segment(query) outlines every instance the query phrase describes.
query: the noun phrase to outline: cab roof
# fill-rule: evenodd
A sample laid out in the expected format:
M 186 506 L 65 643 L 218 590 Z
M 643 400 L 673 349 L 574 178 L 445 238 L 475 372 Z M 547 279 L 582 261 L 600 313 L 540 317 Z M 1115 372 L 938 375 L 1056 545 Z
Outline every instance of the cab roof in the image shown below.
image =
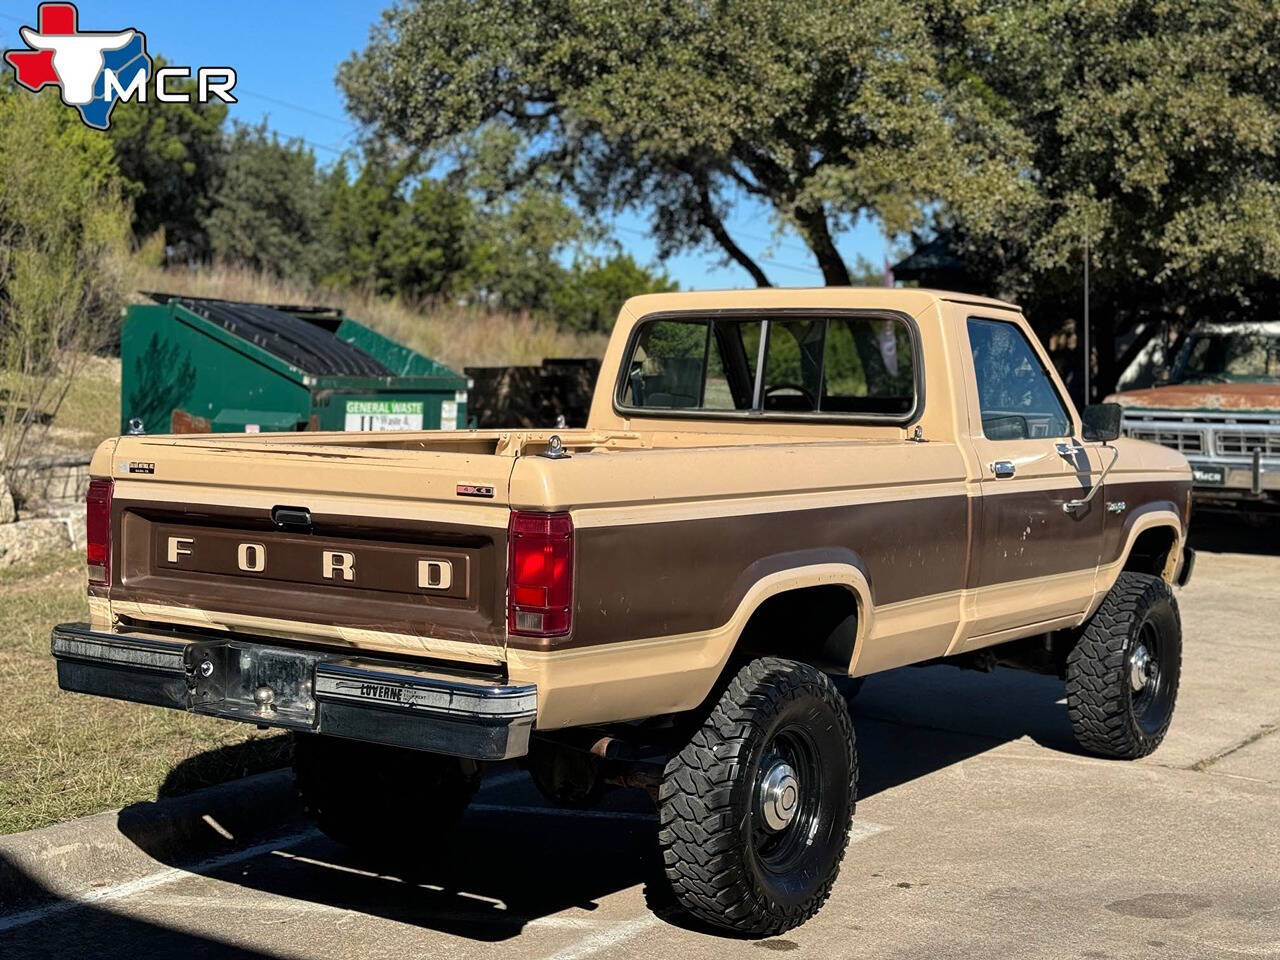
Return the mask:
M 722 309 L 837 308 L 892 309 L 916 316 L 938 301 L 965 303 L 1012 311 L 1021 311 L 1017 305 L 997 299 L 964 293 L 918 288 L 863 287 L 843 287 L 829 286 L 802 288 L 763 288 L 646 294 L 628 299 L 623 309 L 635 318 L 654 313 Z

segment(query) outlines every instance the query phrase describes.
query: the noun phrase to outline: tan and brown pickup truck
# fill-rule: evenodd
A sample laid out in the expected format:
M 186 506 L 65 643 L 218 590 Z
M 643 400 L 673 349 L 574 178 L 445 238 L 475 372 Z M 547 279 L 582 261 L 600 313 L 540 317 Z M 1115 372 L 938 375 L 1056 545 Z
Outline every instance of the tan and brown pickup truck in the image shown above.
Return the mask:
M 755 935 L 780 932 L 808 919 L 826 899 L 845 849 L 856 792 L 856 754 L 846 698 L 867 674 L 942 659 L 973 666 L 1012 665 L 1063 677 L 1070 720 L 1083 749 L 1103 756 L 1137 758 L 1158 746 L 1171 719 L 1179 678 L 1182 633 L 1171 587 L 1191 573 L 1185 542 L 1192 474 L 1179 452 L 1119 436 L 1119 407 L 1103 405 L 1077 413 L 1018 308 L 996 300 L 920 290 L 829 289 L 652 295 L 627 302 L 613 334 L 585 430 L 125 437 L 102 444 L 93 460 L 88 506 L 89 622 L 56 627 L 51 644 L 63 688 L 294 730 L 298 788 L 324 829 L 345 842 L 423 848 L 463 811 L 487 761 L 521 757 L 544 792 L 567 804 L 589 804 L 606 784 L 648 785 L 659 803 L 659 843 L 678 902 L 703 921 Z

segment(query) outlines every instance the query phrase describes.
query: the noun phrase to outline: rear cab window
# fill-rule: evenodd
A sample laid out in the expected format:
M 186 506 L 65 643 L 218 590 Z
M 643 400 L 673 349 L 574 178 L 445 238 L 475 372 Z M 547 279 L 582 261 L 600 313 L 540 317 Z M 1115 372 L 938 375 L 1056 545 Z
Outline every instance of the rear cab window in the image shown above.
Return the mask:
M 686 317 L 642 320 L 632 337 L 618 384 L 617 405 L 620 411 L 657 413 L 664 410 L 701 416 L 750 415 L 795 418 L 840 418 L 907 421 L 919 407 L 918 352 L 914 329 L 905 318 L 895 315 L 861 313 L 773 317 L 711 318 Z

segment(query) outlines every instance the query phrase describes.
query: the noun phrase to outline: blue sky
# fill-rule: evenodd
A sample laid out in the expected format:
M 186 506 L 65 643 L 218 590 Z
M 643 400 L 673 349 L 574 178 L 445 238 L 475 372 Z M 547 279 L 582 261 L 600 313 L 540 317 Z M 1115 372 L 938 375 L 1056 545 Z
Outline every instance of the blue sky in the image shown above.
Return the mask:
M 264 119 L 280 134 L 306 139 L 323 165 L 331 162 L 356 141 L 357 131 L 347 118 L 334 78 L 339 63 L 363 47 L 369 29 L 390 0 L 256 0 L 221 0 L 216 13 L 206 4 L 153 0 L 83 0 L 79 4 L 82 30 L 115 30 L 133 26 L 147 34 L 149 52 L 161 54 L 176 65 L 230 65 L 238 71 L 237 103 L 230 116 L 249 123 Z M 810 252 L 793 233 L 777 237 L 767 209 L 744 198 L 728 221 L 729 232 L 779 286 L 819 285 L 823 281 Z M 687 290 L 752 286 L 749 276 L 737 265 L 724 265 L 719 253 L 701 251 L 670 258 L 661 266 Z M 877 225 L 862 221 L 839 238 L 839 247 L 850 264 L 858 253 L 879 265 L 889 248 Z M 620 245 L 642 263 L 656 263 L 645 216 L 626 214 L 613 223 L 613 234 Z M 18 36 L 18 26 L 35 24 L 36 0 L 0 0 L 0 47 L 24 47 Z

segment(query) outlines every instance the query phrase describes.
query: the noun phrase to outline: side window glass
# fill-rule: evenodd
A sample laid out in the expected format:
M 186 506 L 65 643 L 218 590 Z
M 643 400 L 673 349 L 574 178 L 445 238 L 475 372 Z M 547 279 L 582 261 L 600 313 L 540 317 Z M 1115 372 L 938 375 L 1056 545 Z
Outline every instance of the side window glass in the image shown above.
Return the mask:
M 977 384 L 984 436 L 992 440 L 1065 437 L 1071 434 L 1072 424 L 1064 406 L 1038 356 L 1022 331 L 1012 323 L 972 318 L 967 323 Z
M 695 408 L 701 405 L 704 374 L 706 368 L 709 324 L 705 322 L 657 321 L 645 325 L 641 330 L 628 365 L 622 398 L 624 403 L 632 407 L 666 409 Z

